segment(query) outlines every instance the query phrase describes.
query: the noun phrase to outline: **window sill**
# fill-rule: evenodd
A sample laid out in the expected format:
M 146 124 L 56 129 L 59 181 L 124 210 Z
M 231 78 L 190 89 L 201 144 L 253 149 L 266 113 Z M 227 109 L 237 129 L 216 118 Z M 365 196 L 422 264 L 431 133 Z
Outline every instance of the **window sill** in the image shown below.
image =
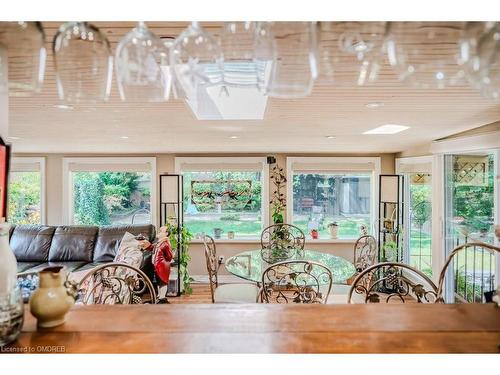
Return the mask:
M 309 245 L 317 243 L 322 244 L 332 244 L 339 243 L 354 244 L 357 239 L 314 239 L 306 238 L 305 249 Z M 214 239 L 215 243 L 219 243 L 223 244 L 230 243 L 239 243 L 260 244 L 260 239 L 239 239 L 237 238 L 233 239 L 229 239 Z M 202 244 L 204 240 L 198 239 L 193 239 L 190 243 L 197 244 Z

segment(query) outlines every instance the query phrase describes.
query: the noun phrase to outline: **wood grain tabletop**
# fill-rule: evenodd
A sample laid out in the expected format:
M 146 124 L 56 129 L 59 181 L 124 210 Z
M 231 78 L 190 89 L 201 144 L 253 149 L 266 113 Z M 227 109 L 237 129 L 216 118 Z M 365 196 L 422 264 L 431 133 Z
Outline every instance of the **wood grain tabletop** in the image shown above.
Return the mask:
M 53 351 L 71 353 L 468 353 L 500 353 L 500 309 L 493 304 L 457 304 L 453 305 L 415 304 L 321 305 L 271 305 L 261 304 L 239 305 L 200 305 L 110 305 L 76 306 L 68 313 L 66 324 L 50 329 L 37 328 L 35 319 L 26 309 L 25 320 L 22 332 L 16 341 L 7 347 L 3 348 L 2 352 L 29 352 L 33 353 Z

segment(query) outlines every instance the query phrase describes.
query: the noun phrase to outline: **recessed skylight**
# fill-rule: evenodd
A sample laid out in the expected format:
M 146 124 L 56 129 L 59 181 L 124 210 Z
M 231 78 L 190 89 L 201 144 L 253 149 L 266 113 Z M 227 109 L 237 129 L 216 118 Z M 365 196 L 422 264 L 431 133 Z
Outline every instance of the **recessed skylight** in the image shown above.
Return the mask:
M 369 102 L 371 103 L 367 103 L 365 106 L 370 109 L 374 109 L 379 108 L 384 106 L 384 103 L 380 102 Z
M 73 108 L 72 106 L 64 104 L 57 104 L 53 106 L 56 108 L 66 110 L 72 110 Z
M 120 139 L 126 140 L 124 139 L 129 139 L 129 137 L 127 136 L 121 136 Z
M 373 129 L 367 131 L 362 134 L 395 134 L 405 130 L 409 129 L 409 126 L 398 125 L 392 124 L 386 124 Z
M 238 139 L 239 137 L 235 135 L 233 135 L 228 138 L 232 139 Z

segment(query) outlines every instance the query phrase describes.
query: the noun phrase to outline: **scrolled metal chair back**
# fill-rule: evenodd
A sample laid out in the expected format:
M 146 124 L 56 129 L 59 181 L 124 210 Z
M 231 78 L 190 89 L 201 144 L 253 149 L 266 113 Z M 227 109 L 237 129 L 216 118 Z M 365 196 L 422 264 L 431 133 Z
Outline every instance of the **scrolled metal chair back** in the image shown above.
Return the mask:
M 373 236 L 369 235 L 365 235 L 358 238 L 354 246 L 354 264 L 356 272 L 360 272 L 376 263 L 376 259 L 377 253 L 377 241 Z
M 299 228 L 293 225 L 287 224 L 275 224 L 263 229 L 261 236 L 261 251 L 262 259 L 268 263 L 272 263 L 286 260 L 303 253 L 305 244 L 305 236 L 303 231 Z
M 319 262 L 297 260 L 299 261 L 286 261 L 273 264 L 265 270 L 262 276 L 262 285 L 260 295 L 261 302 L 266 303 L 326 303 L 332 286 L 333 277 L 331 271 L 325 266 Z
M 405 303 L 406 300 L 414 300 L 419 303 L 433 303 L 437 301 L 437 288 L 430 278 L 420 271 L 408 265 L 402 263 L 386 262 L 382 262 L 371 266 L 362 271 L 354 280 L 348 295 L 348 303 L 354 303 L 353 298 L 353 293 L 364 296 L 364 303 L 397 302 Z
M 459 298 L 461 302 L 483 302 L 484 292 L 491 291 L 495 288 L 494 281 L 495 254 L 500 253 L 500 247 L 494 246 L 486 243 L 476 242 L 471 242 L 460 245 L 453 250 L 448 256 L 440 273 L 438 285 L 438 298 L 439 302 L 444 302 L 444 289 L 446 277 L 449 267 L 453 263 L 454 278 L 455 288 L 454 287 L 455 297 Z M 461 253 L 463 255 L 463 262 L 462 266 L 459 265 Z M 467 259 L 474 264 L 469 264 L 469 272 L 467 272 Z M 480 264 L 481 271 L 476 270 L 476 263 Z M 485 277 L 485 270 L 486 266 L 488 272 Z M 485 291 L 485 286 L 489 289 Z M 462 277 L 461 281 L 457 280 Z
M 215 290 L 218 286 L 218 261 L 216 251 L 216 247 L 214 239 L 211 236 L 205 235 L 203 240 L 204 242 L 206 262 L 209 282 L 210 286 L 212 302 L 213 304 L 215 301 Z
M 81 281 L 78 286 L 78 295 L 77 302 L 84 304 L 143 304 L 148 303 L 155 304 L 157 301 L 156 293 L 153 285 L 147 275 L 142 271 L 130 265 L 122 263 L 109 263 L 97 267 L 88 273 Z

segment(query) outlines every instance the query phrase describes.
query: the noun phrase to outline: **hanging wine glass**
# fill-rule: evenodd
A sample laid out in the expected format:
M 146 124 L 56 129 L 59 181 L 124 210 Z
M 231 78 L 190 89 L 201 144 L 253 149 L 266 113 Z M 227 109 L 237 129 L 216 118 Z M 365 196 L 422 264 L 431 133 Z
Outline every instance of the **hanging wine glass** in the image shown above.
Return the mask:
M 386 34 L 387 22 L 318 22 L 318 62 L 319 70 L 318 83 L 333 83 L 337 85 L 351 86 L 352 84 L 363 85 L 375 82 L 378 77 L 383 57 L 383 46 Z
M 171 85 L 171 78 L 169 70 L 168 50 L 160 38 L 151 32 L 146 26 L 144 22 L 139 22 L 139 24 L 120 41 L 116 49 L 115 58 L 115 67 L 118 89 L 122 100 L 135 100 L 151 102 L 156 102 L 167 101 L 169 98 Z
M 500 22 L 488 22 L 486 23 L 474 22 L 468 24 L 461 43 L 461 53 L 459 63 L 464 64 L 468 79 L 472 85 L 480 90 L 483 96 L 500 101 Z
M 314 23 L 310 22 L 277 22 L 272 25 L 271 31 L 274 37 L 276 51 L 275 60 L 273 64 L 270 82 L 268 86 L 268 94 L 273 97 L 286 98 L 295 98 L 307 96 L 311 93 L 313 85 L 318 73 L 316 58 L 316 28 Z
M 170 63 L 172 71 L 179 87 L 179 91 L 183 92 L 186 98 L 190 98 L 195 99 L 200 88 L 206 87 L 222 83 L 223 79 L 222 74 L 222 54 L 219 45 L 215 39 L 200 26 L 197 22 L 193 22 L 187 29 L 183 31 L 173 43 L 170 50 Z
M 263 31 L 265 26 L 260 23 L 250 22 L 227 22 L 224 26 L 220 38 L 221 50 L 224 58 L 223 65 L 223 81 L 224 86 L 235 87 L 248 87 L 261 88 L 265 87 L 265 82 L 269 80 L 270 68 L 273 58 L 272 54 L 265 59 L 265 49 L 272 50 L 272 39 L 266 31 Z
M 8 87 L 10 96 L 28 96 L 34 92 L 39 92 L 43 84 L 46 58 L 46 50 L 44 46 L 45 40 L 45 35 L 42 26 L 40 22 L 0 22 L 0 43 L 7 51 L 8 59 Z
M 459 42 L 466 22 L 397 22 L 390 24 L 386 45 L 387 53 L 390 65 L 394 68 L 400 80 L 407 82 L 415 87 L 428 88 L 437 88 L 441 89 L 450 86 L 464 85 L 466 83 L 464 70 L 457 62 L 459 55 Z
M 254 59 L 258 72 L 258 88 L 263 91 L 267 91 L 274 63 L 276 60 L 276 43 L 272 31 L 272 24 L 269 22 L 257 22 L 255 31 L 256 35 L 254 42 Z
M 107 100 L 110 94 L 113 68 L 111 52 L 109 42 L 103 33 L 96 27 L 86 22 L 69 22 L 61 26 L 53 41 L 53 49 L 57 86 L 60 99 L 69 102 L 79 103 L 86 102 L 90 103 Z

